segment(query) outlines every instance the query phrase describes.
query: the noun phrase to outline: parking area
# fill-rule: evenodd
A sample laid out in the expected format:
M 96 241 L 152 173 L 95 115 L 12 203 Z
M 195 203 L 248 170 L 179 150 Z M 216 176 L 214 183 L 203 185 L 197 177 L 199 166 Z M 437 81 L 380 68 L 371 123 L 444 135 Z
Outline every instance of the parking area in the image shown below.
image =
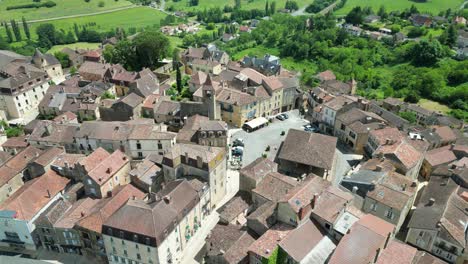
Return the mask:
M 274 159 L 274 158 L 281 143 L 284 139 L 289 129 L 293 128 L 303 130 L 303 126 L 309 123 L 308 121 L 303 119 L 299 114 L 298 110 L 294 110 L 286 113 L 290 116 L 285 121 L 281 121 L 275 118 L 274 121 L 267 126 L 253 132 L 249 133 L 243 130 L 238 130 L 232 134 L 231 141 L 241 138 L 244 140 L 245 147 L 243 153 L 243 167 L 249 164 L 256 159 L 266 153 L 269 158 Z M 270 150 L 265 152 L 267 146 L 270 146 Z M 285 131 L 285 135 L 281 136 L 281 131 Z

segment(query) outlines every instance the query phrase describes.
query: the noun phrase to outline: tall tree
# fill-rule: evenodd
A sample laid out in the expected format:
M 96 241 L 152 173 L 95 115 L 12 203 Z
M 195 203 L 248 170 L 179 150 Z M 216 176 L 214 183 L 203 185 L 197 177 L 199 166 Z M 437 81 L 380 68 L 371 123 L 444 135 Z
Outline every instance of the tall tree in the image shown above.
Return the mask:
M 18 26 L 18 25 L 14 19 L 13 18 L 10 22 L 13 32 L 15 36 L 16 41 L 18 42 L 22 40 L 22 38 L 20 30 Z
M 172 56 L 172 66 L 173 70 L 176 70 L 179 66 L 180 58 L 180 54 L 179 54 L 180 52 L 178 48 L 174 48 Z
M 235 9 L 240 9 L 241 7 L 241 0 L 236 0 L 235 3 Z
M 39 25 L 36 29 L 36 33 L 38 37 L 38 45 L 43 48 L 50 49 L 53 45 L 57 44 L 56 37 L 56 31 L 54 25 L 49 23 Z
M 138 62 L 140 67 L 154 68 L 158 62 L 169 55 L 170 47 L 170 43 L 169 39 L 160 32 L 151 30 L 143 32 L 136 36 L 133 42 L 134 44 Z
M 10 43 L 14 42 L 13 41 L 13 37 L 10 27 L 9 27 L 7 22 L 6 21 L 3 23 L 6 31 L 7 37 L 7 41 Z
M 22 16 L 22 20 L 24 32 L 27 38 L 30 39 L 31 39 L 31 37 L 29 27 L 25 18 L 23 17 Z
M 382 4 L 379 9 L 377 14 L 382 18 L 380 19 L 385 19 L 387 18 L 387 14 L 385 8 L 384 4 L 383 6 Z
M 6 40 L 5 41 L 1 35 L 0 36 L 0 50 L 8 50 L 10 48 L 9 45 Z
M 451 24 L 447 30 L 447 40 L 446 44 L 452 47 L 456 44 L 458 37 L 458 33 L 455 27 L 456 26 L 452 24 L 452 26 Z
M 265 15 L 268 16 L 269 14 L 269 4 L 268 0 L 267 0 L 265 6 Z
M 270 6 L 270 14 L 273 15 L 276 11 L 276 3 L 277 2 L 273 1 Z
M 177 90 L 179 93 L 180 95 L 182 92 L 182 78 L 181 74 L 180 67 L 176 67 L 176 84 Z
M 76 37 L 78 38 L 80 34 L 80 31 L 78 26 L 75 22 L 74 24 L 74 32 Z

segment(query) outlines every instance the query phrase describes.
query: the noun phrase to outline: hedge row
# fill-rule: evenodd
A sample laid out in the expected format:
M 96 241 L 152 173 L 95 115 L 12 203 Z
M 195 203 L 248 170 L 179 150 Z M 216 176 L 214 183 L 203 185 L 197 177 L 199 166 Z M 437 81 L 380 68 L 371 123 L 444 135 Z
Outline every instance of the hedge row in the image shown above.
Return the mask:
M 6 10 L 23 9 L 32 8 L 36 8 L 45 7 L 50 8 L 56 6 L 56 3 L 52 1 L 46 1 L 48 2 L 40 3 L 35 3 L 19 5 L 11 6 L 6 7 Z

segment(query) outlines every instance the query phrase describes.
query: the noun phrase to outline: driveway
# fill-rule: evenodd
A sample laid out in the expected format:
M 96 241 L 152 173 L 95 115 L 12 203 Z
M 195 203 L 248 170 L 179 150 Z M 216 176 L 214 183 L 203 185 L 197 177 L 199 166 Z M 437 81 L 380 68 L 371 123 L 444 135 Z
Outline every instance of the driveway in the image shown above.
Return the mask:
M 242 167 L 246 166 L 259 157 L 261 157 L 263 153 L 266 153 L 268 157 L 273 160 L 281 143 L 284 139 L 289 129 L 293 128 L 302 130 L 304 125 L 310 123 L 300 117 L 298 110 L 288 111 L 289 119 L 282 121 L 276 119 L 267 126 L 250 133 L 242 130 L 237 130 L 233 132 L 230 142 L 238 138 L 244 139 L 245 147 L 244 146 L 243 162 Z M 265 152 L 266 147 L 270 145 L 270 151 Z M 285 135 L 281 136 L 281 131 L 285 131 Z

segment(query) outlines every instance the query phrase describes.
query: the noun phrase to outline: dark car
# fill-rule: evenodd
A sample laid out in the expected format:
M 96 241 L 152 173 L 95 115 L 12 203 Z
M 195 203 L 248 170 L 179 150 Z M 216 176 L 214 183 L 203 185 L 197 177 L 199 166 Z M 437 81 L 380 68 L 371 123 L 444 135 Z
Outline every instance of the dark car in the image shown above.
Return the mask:
M 289 115 L 285 113 L 282 114 L 285 119 L 288 119 L 289 117 Z
M 232 144 L 233 146 L 234 147 L 239 146 L 244 147 L 244 143 L 243 139 L 237 138 L 239 139 L 235 139 Z
M 304 131 L 310 132 L 314 132 L 315 133 L 319 131 L 318 127 L 308 124 L 310 125 L 305 125 L 304 127 Z
M 281 114 L 280 114 L 276 116 L 277 119 L 281 121 L 285 120 L 285 117 Z

